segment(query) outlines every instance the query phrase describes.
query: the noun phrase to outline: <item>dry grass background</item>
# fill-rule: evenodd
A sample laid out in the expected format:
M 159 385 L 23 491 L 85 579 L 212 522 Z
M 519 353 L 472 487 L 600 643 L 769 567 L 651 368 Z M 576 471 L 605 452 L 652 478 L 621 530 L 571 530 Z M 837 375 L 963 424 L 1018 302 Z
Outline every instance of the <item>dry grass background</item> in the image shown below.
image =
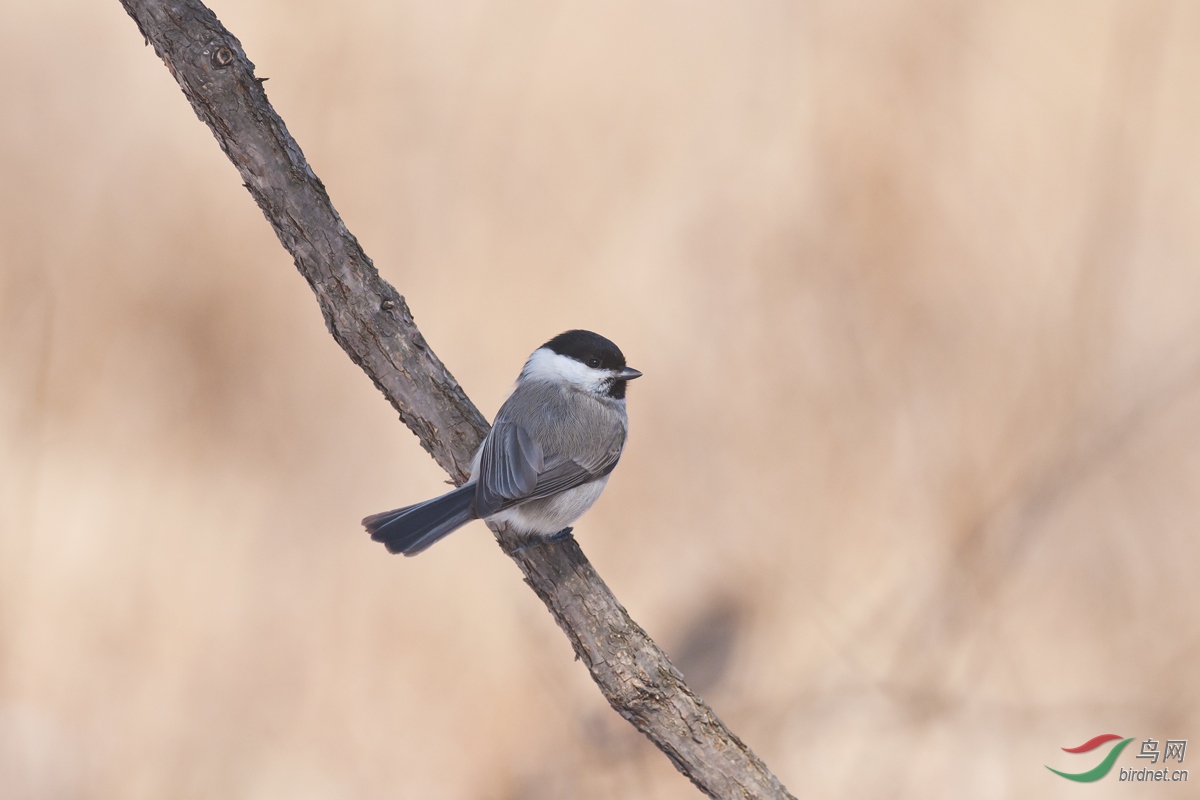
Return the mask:
M 1164 2 L 551 3 L 215 0 L 353 232 L 409 302 L 428 339 L 489 417 L 532 347 L 567 327 L 591 327 L 615 339 L 646 377 L 631 388 L 632 443 L 604 498 L 576 534 L 616 594 L 799 798 L 1185 797 L 1187 786 L 1070 785 L 1041 766 L 1090 767 L 1057 750 L 1102 733 L 1200 740 L 1196 664 L 1200 657 L 1200 224 L 1200 5 Z M 324 330 L 315 303 L 226 160 L 115 0 L 0 3 L 0 795 L 6 798 L 485 798 L 694 798 L 694 789 L 604 704 L 553 622 L 478 524 L 412 561 L 389 557 L 359 530 L 359 517 L 439 492 L 443 475 Z

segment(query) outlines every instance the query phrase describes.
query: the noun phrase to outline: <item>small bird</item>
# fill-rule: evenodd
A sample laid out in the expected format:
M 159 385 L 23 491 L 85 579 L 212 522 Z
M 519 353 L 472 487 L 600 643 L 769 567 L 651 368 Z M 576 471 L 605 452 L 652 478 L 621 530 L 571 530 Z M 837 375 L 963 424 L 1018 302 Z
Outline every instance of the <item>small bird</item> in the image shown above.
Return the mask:
M 531 540 L 570 533 L 569 526 L 591 507 L 602 492 L 624 449 L 628 426 L 625 398 L 627 382 L 643 374 L 627 366 L 621 350 L 609 339 L 586 330 L 571 330 L 554 337 L 532 353 L 473 460 L 470 479 L 462 486 L 439 497 L 417 504 L 367 517 L 362 521 L 373 540 L 384 543 L 389 552 L 414 556 L 474 518 L 504 523 Z

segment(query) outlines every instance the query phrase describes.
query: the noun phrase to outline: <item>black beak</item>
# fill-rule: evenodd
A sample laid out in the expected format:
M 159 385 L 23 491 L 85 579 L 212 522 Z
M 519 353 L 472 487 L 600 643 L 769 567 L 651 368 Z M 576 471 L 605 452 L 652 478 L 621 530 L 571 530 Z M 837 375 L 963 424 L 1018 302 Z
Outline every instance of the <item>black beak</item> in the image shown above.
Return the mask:
M 615 375 L 617 380 L 621 380 L 626 381 L 635 379 L 642 376 L 643 373 L 635 369 L 627 367 Z

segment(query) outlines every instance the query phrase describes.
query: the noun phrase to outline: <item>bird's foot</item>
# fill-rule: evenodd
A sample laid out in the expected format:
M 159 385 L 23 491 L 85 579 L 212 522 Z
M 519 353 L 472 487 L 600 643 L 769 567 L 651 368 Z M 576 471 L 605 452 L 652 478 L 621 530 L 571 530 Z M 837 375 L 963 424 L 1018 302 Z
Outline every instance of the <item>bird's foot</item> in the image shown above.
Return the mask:
M 546 538 L 546 542 L 561 542 L 572 537 L 573 527 L 566 527 L 560 531 Z
M 531 538 L 523 544 L 508 551 L 511 556 L 528 548 L 545 544 L 560 542 L 572 538 L 573 527 L 568 527 L 558 532 L 548 536 L 536 536 Z

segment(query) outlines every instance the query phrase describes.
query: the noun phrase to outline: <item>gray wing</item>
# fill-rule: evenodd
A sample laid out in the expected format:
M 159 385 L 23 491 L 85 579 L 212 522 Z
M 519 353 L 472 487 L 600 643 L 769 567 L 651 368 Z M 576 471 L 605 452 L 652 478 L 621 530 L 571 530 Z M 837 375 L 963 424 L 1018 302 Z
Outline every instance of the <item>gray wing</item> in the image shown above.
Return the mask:
M 543 498 L 593 481 L 608 474 L 615 468 L 622 452 L 623 436 L 592 463 L 581 463 L 570 458 L 552 458 L 549 462 L 545 461 L 542 449 L 523 426 L 511 421 L 501 421 L 495 426 L 484 443 L 477 478 L 475 509 L 479 517 L 486 517 L 517 504 Z
M 532 438 L 524 427 L 509 421 L 497 421 L 483 444 L 478 471 L 475 505 L 479 517 L 488 516 L 533 492 L 537 484 L 538 475 L 544 466 L 542 449 Z

